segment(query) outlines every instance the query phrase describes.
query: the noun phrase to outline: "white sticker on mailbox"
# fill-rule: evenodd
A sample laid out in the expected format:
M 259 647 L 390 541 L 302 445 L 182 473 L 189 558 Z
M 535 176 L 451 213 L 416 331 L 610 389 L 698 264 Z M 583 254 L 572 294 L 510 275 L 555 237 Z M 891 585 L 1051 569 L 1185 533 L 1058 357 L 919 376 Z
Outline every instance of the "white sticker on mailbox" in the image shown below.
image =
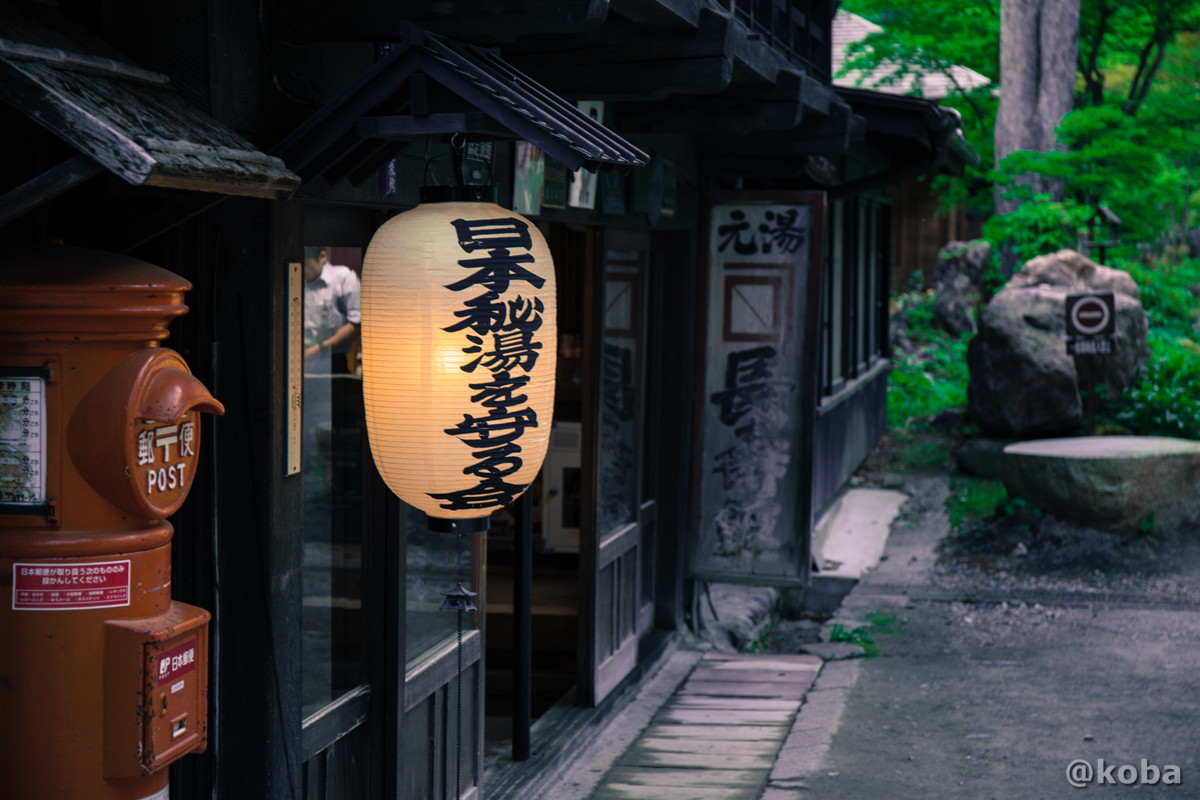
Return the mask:
M 130 606 L 131 569 L 129 560 L 101 562 L 18 562 L 13 564 L 13 580 L 12 609 L 52 611 L 83 610 Z
M 46 485 L 44 467 L 46 460 L 46 445 L 45 426 L 46 408 L 44 379 L 32 375 L 0 379 L 0 502 L 21 505 L 39 505 L 46 501 Z

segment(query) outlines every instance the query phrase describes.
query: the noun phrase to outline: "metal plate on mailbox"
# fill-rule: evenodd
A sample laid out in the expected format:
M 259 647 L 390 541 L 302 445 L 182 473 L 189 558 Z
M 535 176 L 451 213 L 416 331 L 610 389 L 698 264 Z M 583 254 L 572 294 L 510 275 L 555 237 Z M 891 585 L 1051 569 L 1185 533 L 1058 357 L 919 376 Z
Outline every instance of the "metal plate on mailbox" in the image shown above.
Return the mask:
M 205 698 L 202 692 L 203 677 L 197 667 L 205 663 L 206 628 L 176 638 L 150 644 L 146 648 L 146 693 L 152 707 L 144 726 L 143 761 L 149 769 L 156 769 L 201 746 L 206 732 Z
M 188 753 L 204 750 L 207 740 L 208 611 L 173 600 L 167 613 L 153 618 L 107 621 L 105 651 L 105 775 L 110 778 L 134 777 L 153 773 Z

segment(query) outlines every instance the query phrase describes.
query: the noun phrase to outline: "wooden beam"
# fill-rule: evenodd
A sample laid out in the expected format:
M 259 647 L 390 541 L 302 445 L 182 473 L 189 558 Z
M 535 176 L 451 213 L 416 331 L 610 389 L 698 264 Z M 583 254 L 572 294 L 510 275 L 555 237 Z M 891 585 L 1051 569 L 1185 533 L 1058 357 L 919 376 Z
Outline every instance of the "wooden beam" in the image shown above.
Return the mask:
M 736 31 L 726 15 L 706 8 L 699 16 L 696 28 L 672 29 L 653 29 L 615 20 L 590 34 L 553 40 L 539 40 L 506 54 L 506 58 L 519 68 L 529 73 L 544 76 L 548 86 L 565 96 L 605 100 L 642 100 L 661 99 L 674 94 L 706 94 L 724 91 L 732 81 Z
M 481 135 L 490 138 L 518 138 L 512 130 L 499 124 L 484 113 L 477 111 L 454 113 L 438 113 L 421 116 L 414 115 L 372 116 L 359 118 L 356 125 L 358 135 L 370 138 L 404 138 L 423 135 L 460 133 Z
M 74 156 L 8 192 L 0 197 L 0 226 L 31 211 L 62 193 L 105 171 L 105 167 L 87 156 L 81 154 Z
M 501 3 L 490 0 L 460 0 L 450 3 L 439 0 L 407 0 L 399 12 L 395 6 L 373 0 L 344 0 L 335 4 L 321 0 L 293 0 L 273 21 L 285 38 L 308 41 L 375 41 L 400 39 L 403 21 L 415 23 L 425 30 L 463 42 L 487 45 L 507 44 L 522 36 L 536 35 L 557 36 L 586 30 L 602 25 L 609 16 L 610 0 L 517 0 Z
M 703 0 L 612 0 L 613 9 L 622 16 L 647 27 L 694 27 L 698 25 L 699 16 L 706 6 Z

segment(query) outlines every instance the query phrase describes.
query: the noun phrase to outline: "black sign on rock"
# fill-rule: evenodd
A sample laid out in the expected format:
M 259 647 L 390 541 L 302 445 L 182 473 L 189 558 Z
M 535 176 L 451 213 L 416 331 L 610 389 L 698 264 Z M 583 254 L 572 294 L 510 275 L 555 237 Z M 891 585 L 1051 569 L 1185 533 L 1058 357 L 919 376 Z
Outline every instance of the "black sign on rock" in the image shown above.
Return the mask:
M 1099 293 L 1067 295 L 1065 308 L 1067 343 L 1067 353 L 1071 355 L 1111 355 L 1114 351 L 1115 327 L 1115 303 L 1114 294 L 1110 293 Z

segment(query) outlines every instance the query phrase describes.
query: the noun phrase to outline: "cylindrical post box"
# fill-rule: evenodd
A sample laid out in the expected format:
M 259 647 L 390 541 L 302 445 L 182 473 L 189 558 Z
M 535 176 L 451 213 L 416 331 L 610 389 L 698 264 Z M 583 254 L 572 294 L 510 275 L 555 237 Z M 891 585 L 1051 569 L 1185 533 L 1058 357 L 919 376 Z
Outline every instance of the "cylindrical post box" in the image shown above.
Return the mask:
M 207 611 L 171 600 L 171 525 L 165 520 L 183 503 L 195 475 L 200 444 L 200 412 L 224 413 L 178 354 L 160 346 L 171 320 L 187 311 L 182 299 L 190 284 L 178 275 L 126 256 L 69 247 L 45 247 L 10 253 L 0 280 L 0 595 L 0 779 L 6 796 L 28 800 L 167 800 L 167 764 L 205 746 L 207 731 Z

